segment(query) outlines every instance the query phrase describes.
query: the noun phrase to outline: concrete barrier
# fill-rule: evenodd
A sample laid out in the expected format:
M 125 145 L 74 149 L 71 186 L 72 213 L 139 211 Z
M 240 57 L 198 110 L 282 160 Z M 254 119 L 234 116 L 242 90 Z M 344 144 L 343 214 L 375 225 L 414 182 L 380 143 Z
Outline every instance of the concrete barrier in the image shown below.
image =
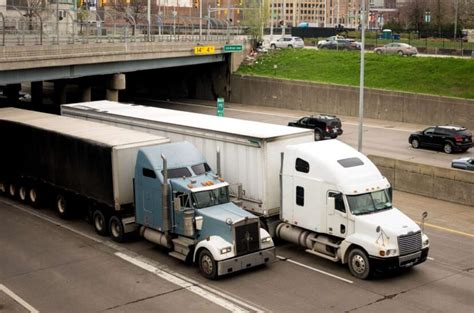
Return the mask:
M 249 76 L 231 75 L 231 90 L 230 101 L 240 103 L 309 111 L 320 113 L 330 113 L 339 115 L 358 116 L 358 109 L 359 87 L 354 87 L 337 85 Z M 436 96 L 372 89 L 365 89 L 365 117 L 400 122 L 431 125 L 438 124 L 455 124 L 474 129 L 474 100 Z
M 474 172 L 455 169 L 437 167 L 418 163 L 393 159 L 385 157 L 369 155 L 369 157 L 377 166 L 382 173 L 390 182 L 394 189 L 415 194 L 465 205 L 474 206 Z

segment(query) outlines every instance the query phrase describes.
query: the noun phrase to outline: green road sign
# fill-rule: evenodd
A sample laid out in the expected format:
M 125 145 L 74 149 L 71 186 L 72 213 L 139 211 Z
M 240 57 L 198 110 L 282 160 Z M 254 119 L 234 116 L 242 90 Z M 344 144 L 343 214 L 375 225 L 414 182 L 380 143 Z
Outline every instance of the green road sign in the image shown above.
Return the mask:
M 224 52 L 235 52 L 242 51 L 243 48 L 242 45 L 224 45 Z
M 217 98 L 217 116 L 224 116 L 224 98 L 219 98 L 221 97 Z

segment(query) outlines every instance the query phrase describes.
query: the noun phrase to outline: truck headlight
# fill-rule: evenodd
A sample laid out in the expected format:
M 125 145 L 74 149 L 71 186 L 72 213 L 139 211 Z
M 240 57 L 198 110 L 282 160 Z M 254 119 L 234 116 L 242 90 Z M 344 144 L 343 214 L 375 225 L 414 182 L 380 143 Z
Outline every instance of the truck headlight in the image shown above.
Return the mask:
M 224 247 L 226 248 L 222 248 L 220 251 L 221 254 L 225 254 L 230 252 L 232 251 L 232 247 Z
M 263 243 L 267 243 L 271 242 L 271 237 L 269 236 L 267 237 L 265 237 L 261 239 L 262 244 Z
M 397 253 L 397 249 L 388 249 L 386 253 L 387 256 L 394 255 L 398 254 Z
M 424 248 L 428 246 L 429 246 L 429 240 L 428 236 L 427 236 L 424 234 L 422 234 L 422 248 Z

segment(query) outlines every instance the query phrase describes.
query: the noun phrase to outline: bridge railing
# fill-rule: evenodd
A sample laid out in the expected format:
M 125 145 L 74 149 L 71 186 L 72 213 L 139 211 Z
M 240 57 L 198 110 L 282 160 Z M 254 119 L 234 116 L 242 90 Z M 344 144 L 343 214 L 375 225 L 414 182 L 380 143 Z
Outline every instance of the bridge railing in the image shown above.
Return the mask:
M 0 46 L 16 46 L 57 45 L 89 43 L 93 42 L 100 43 L 149 41 L 147 42 L 181 41 L 201 42 L 210 41 L 231 41 L 235 36 L 244 34 L 244 30 L 239 27 L 232 26 L 227 21 L 214 18 L 204 18 L 160 13 L 151 15 L 152 23 L 148 24 L 146 14 L 130 14 L 122 12 L 105 11 L 100 14 L 94 12 L 86 17 L 76 12 L 65 10 L 58 11 L 54 5 L 33 10 L 29 7 L 13 6 L 0 6 Z

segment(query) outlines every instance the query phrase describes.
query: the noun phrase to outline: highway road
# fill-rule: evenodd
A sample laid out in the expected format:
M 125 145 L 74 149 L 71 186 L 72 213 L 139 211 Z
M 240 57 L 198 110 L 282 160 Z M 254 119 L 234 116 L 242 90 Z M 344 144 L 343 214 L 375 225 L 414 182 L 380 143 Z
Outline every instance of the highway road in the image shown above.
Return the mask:
M 367 155 L 372 154 L 437 166 L 444 167 L 450 167 L 452 159 L 468 156 L 474 156 L 474 149 L 471 149 L 464 153 L 456 153 L 448 155 L 441 151 L 421 149 L 413 149 L 408 142 L 408 137 L 411 132 L 423 129 L 430 125 L 419 125 L 369 119 L 365 119 L 363 133 L 363 153 Z M 295 120 L 299 117 L 317 113 L 313 112 L 300 111 L 260 106 L 253 106 L 231 103 L 225 103 L 225 116 L 235 118 L 285 125 L 290 121 Z M 133 98 L 134 103 L 179 110 L 215 115 L 216 113 L 215 102 L 198 100 L 161 101 L 156 100 Z M 346 116 L 340 116 L 343 124 L 344 134 L 337 138 L 340 140 L 356 148 L 358 143 L 358 122 L 357 118 Z
M 294 245 L 283 243 L 277 246 L 278 261 L 270 265 L 239 273 L 214 281 L 203 279 L 195 266 L 183 263 L 167 255 L 166 251 L 148 242 L 138 239 L 119 245 L 106 238 L 96 235 L 91 225 L 80 219 L 61 220 L 49 209 L 36 210 L 30 207 L 0 196 L 0 218 L 3 222 L 0 231 L 0 312 L 185 312 L 449 312 L 471 312 L 474 305 L 474 208 L 398 192 L 394 192 L 394 202 L 416 221 L 425 208 L 430 214 L 425 227 L 431 241 L 430 257 L 426 262 L 406 272 L 378 276 L 374 280 L 363 281 L 353 278 L 346 267 L 306 253 Z

